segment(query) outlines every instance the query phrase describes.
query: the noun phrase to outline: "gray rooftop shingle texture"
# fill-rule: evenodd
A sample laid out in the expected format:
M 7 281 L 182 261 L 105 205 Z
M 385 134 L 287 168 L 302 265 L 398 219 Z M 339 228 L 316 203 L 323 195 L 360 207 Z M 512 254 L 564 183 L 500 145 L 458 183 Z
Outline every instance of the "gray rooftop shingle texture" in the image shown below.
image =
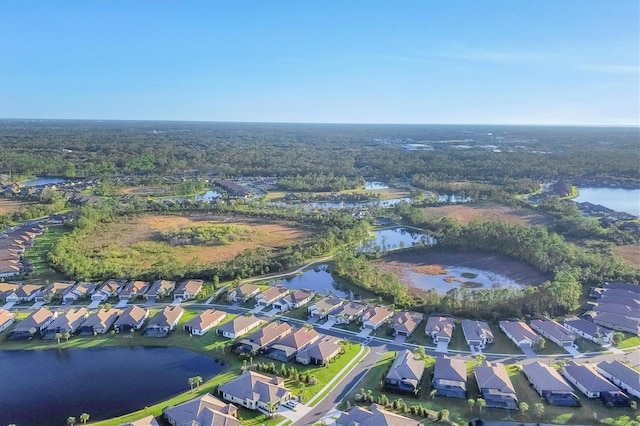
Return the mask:
M 417 386 L 424 372 L 425 366 L 424 361 L 416 357 L 414 353 L 408 350 L 399 351 L 386 377 L 387 379 L 411 381 Z

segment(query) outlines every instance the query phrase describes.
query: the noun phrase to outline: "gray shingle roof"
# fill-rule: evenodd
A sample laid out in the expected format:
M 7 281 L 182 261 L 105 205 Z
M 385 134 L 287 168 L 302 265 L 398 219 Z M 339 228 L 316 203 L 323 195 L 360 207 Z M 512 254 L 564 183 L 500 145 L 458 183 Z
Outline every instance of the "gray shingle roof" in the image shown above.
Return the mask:
M 243 400 L 247 399 L 254 401 L 256 400 L 265 403 L 278 403 L 289 394 L 289 390 L 283 386 L 283 379 L 276 377 L 272 378 L 252 371 L 246 371 L 235 379 L 219 386 L 218 391 L 234 396 Z
M 172 424 L 179 426 L 240 426 L 240 421 L 233 416 L 237 413 L 237 407 L 231 404 L 227 404 L 210 394 L 206 394 L 199 397 L 173 407 L 166 408 L 164 411 L 165 418 L 170 419 Z
M 363 407 L 356 406 L 352 408 L 347 412 L 343 413 L 336 421 L 336 426 L 417 426 L 420 424 L 418 421 L 387 411 L 381 406 L 377 404 L 373 404 L 367 409 Z
M 461 323 L 462 330 L 464 335 L 467 342 L 472 341 L 481 341 L 482 339 L 481 335 L 485 335 L 487 340 L 493 340 L 493 334 L 489 327 L 487 323 L 483 321 L 471 320 L 463 320 Z
M 540 362 L 536 361 L 523 366 L 523 371 L 531 383 L 538 389 L 542 391 L 567 392 L 573 392 L 572 388 L 556 370 Z
M 467 382 L 467 371 L 465 361 L 458 359 L 454 359 L 444 355 L 437 357 L 434 369 L 434 380 L 446 380 L 456 382 Z
M 399 351 L 386 377 L 387 379 L 411 381 L 417 386 L 423 374 L 425 367 L 424 361 L 416 357 L 414 353 L 408 350 Z
M 502 393 L 510 393 L 515 395 L 515 389 L 503 364 L 499 363 L 485 363 L 484 365 L 475 367 L 475 375 L 479 388 L 483 390 L 489 390 L 494 389 Z
M 589 366 L 578 364 L 571 360 L 567 365 L 563 367 L 563 372 L 574 379 L 586 389 L 591 392 L 616 392 L 620 390 L 600 374 Z
M 640 392 L 640 372 L 621 362 L 616 360 L 611 362 L 603 361 L 597 365 L 598 369 L 603 371 L 620 380 L 632 387 L 637 391 Z

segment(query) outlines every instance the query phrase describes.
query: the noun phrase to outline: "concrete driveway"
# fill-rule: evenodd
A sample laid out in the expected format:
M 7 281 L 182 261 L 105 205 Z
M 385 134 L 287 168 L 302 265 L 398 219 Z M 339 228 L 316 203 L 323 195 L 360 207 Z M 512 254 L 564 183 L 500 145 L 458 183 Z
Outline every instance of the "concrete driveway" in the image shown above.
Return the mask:
M 129 301 L 128 299 L 122 299 L 124 300 L 120 300 L 116 305 L 115 308 L 125 308 L 127 305 Z
M 438 342 L 435 351 L 437 352 L 444 353 L 448 353 L 448 342 Z
M 530 347 L 522 346 L 520 348 L 527 358 L 537 358 L 538 356 L 534 350 Z
M 320 325 L 319 328 L 324 329 L 329 329 L 335 325 L 335 320 L 327 320 L 324 324 Z
M 93 300 L 87 307 L 87 309 L 94 309 L 98 308 L 98 307 L 102 301 L 100 300 Z
M 365 337 L 367 337 L 374 331 L 371 329 L 363 329 L 355 336 L 363 338 Z
M 402 345 L 404 344 L 406 340 L 406 336 L 399 335 L 394 338 L 393 343 L 398 345 Z
M 570 354 L 575 358 L 577 358 L 584 357 L 584 356 L 578 349 L 574 347 L 570 347 L 564 346 L 563 349 Z
M 276 308 L 274 308 L 269 311 L 263 314 L 266 315 L 264 316 L 270 317 L 274 316 L 280 313 L 280 310 Z

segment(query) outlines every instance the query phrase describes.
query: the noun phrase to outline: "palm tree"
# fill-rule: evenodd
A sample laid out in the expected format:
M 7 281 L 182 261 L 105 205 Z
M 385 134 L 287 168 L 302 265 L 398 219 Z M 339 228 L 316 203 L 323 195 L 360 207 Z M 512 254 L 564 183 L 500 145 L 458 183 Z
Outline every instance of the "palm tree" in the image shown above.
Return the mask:
M 59 345 L 62 337 L 62 334 L 58 332 L 56 334 L 55 332 L 55 337 L 57 341 L 58 346 Z
M 520 412 L 523 417 L 528 410 L 529 410 L 529 406 L 528 403 L 524 402 L 520 402 L 519 407 Z
M 476 402 L 476 406 L 478 407 L 480 413 L 482 412 L 482 408 L 486 406 L 486 401 L 482 398 L 477 398 Z
M 67 423 L 70 426 L 71 426 L 75 425 L 76 421 L 76 418 L 72 416 L 70 416 L 69 418 L 68 416 Z
M 476 401 L 473 399 L 468 399 L 468 404 L 471 412 L 473 412 L 473 408 L 475 404 Z
M 435 388 L 431 390 L 429 394 L 430 398 L 433 399 L 436 395 L 437 391 Z
M 193 377 L 195 387 L 199 389 L 200 386 L 203 382 L 203 378 L 200 376 L 197 376 Z
M 71 336 L 71 335 L 67 330 L 64 334 L 63 332 L 63 338 L 65 338 L 66 342 L 68 342 Z
M 534 407 L 535 407 L 535 411 L 537 416 L 540 417 L 544 414 L 545 408 L 543 404 L 541 403 L 536 403 Z
M 195 384 L 195 377 L 192 377 L 188 378 L 188 383 L 190 387 L 191 392 L 192 391 Z
M 80 419 L 84 425 L 85 424 L 86 424 L 90 417 L 91 416 L 87 413 L 83 413 L 80 415 Z
M 269 418 L 273 418 L 275 414 L 275 412 L 277 408 L 277 404 L 274 402 L 270 401 L 268 402 L 267 403 L 267 408 L 268 416 Z

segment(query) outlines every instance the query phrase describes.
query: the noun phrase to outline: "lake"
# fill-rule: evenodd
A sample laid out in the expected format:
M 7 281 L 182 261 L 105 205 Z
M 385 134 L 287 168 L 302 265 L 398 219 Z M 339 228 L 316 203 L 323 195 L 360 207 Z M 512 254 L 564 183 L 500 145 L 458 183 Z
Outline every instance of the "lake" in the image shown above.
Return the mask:
M 21 185 L 28 187 L 44 186 L 49 185 L 53 185 L 65 182 L 65 178 L 47 177 L 37 177 L 33 179 L 21 182 Z
M 594 204 L 598 204 L 613 210 L 628 213 L 636 216 L 640 216 L 640 189 L 604 188 L 585 187 L 583 188 L 578 188 L 579 195 L 572 201 L 581 202 L 590 202 Z
M 333 278 L 327 265 L 323 264 L 311 269 L 307 270 L 301 274 L 294 277 L 279 280 L 274 284 L 282 285 L 290 289 L 304 289 L 316 291 L 319 295 L 327 295 L 332 294 L 344 298 L 350 298 L 351 292 L 341 287 Z
M 497 273 L 484 270 L 466 267 L 443 265 L 447 273 L 434 275 L 412 271 L 407 271 L 407 277 L 415 287 L 426 290 L 431 289 L 436 289 L 440 294 L 445 294 L 450 290 L 454 288 L 467 288 L 471 290 L 478 289 L 491 289 L 507 287 L 524 288 L 524 286 L 505 276 Z
M 222 196 L 219 192 L 211 190 L 208 190 L 208 191 L 203 194 L 202 194 L 195 196 L 195 201 L 211 201 L 220 197 Z
M 109 347 L 85 349 L 50 350 L 0 351 L 0 424 L 4 425 L 13 423 L 21 426 L 66 425 L 66 420 L 70 415 L 78 419 L 83 412 L 90 414 L 90 421 L 103 420 L 141 409 L 167 399 L 189 389 L 188 378 L 200 375 L 206 381 L 224 370 L 225 366 L 215 359 L 179 348 L 153 347 Z
M 410 247 L 417 245 L 432 245 L 436 242 L 434 238 L 422 232 L 403 227 L 397 227 L 395 228 L 377 230 L 373 232 L 374 238 L 363 243 L 359 250 L 363 252 L 377 252 L 375 251 L 385 252 Z
M 344 202 L 340 201 L 336 202 L 316 202 L 306 203 L 302 205 L 303 207 L 320 209 L 353 208 L 359 208 L 372 206 L 379 207 L 392 207 L 403 201 L 411 202 L 411 197 L 404 197 L 402 198 L 398 198 L 382 200 L 359 202 Z

